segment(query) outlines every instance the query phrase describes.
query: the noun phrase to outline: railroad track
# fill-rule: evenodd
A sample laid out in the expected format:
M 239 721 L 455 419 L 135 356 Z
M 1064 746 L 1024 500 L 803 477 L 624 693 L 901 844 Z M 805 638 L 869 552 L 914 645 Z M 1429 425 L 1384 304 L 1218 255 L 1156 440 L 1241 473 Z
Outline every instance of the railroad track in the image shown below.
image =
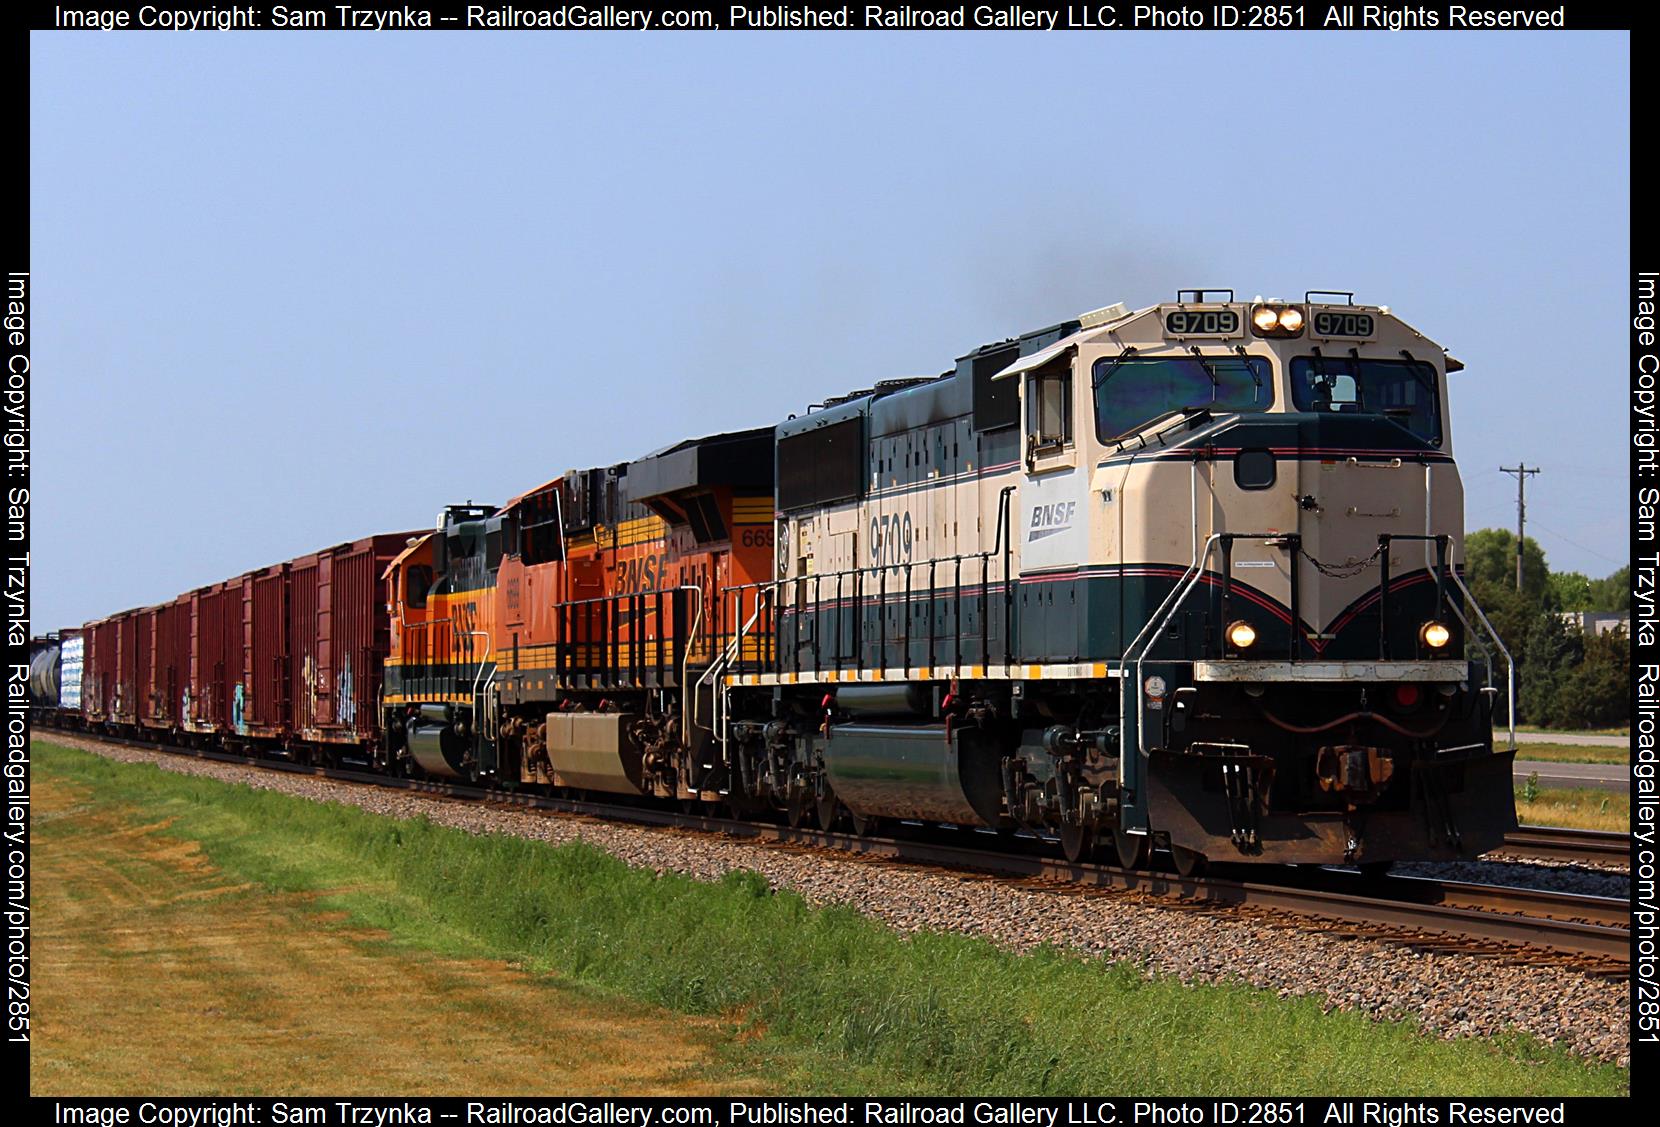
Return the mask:
M 284 760 L 75 732 L 84 738 L 179 755 L 402 790 L 443 798 L 724 835 L 784 848 L 833 851 L 882 863 L 984 873 L 1055 892 L 1086 895 L 1127 894 L 1157 903 L 1200 910 L 1237 911 L 1277 925 L 1340 933 L 1427 949 L 1492 956 L 1527 965 L 1568 966 L 1595 974 L 1624 976 L 1630 970 L 1629 902 L 1619 899 L 1412 877 L 1370 877 L 1338 869 L 1286 870 L 1282 882 L 1235 878 L 1224 866 L 1195 879 L 1092 863 L 1073 864 L 1051 854 L 1052 844 L 1032 835 L 918 827 L 916 836 L 868 836 L 616 802 L 581 801 L 432 780 L 394 778 L 358 770 L 312 766 Z M 1527 827 L 1521 836 L 1533 843 L 1580 832 Z
M 1538 826 L 1522 826 L 1506 838 L 1502 854 L 1540 859 L 1593 864 L 1630 863 L 1631 841 L 1628 835 L 1621 833 Z

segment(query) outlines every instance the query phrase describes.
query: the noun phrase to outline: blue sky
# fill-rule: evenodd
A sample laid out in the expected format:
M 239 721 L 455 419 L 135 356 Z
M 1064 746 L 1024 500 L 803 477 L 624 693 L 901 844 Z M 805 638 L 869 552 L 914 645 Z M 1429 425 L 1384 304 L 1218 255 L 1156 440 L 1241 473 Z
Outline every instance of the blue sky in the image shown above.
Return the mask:
M 1514 526 L 1514 482 L 1498 465 L 1543 465 L 1529 484 L 1529 523 L 1555 566 L 1602 576 L 1627 561 L 1623 328 L 1629 260 L 1629 37 L 1625 34 L 968 34 L 35 34 L 31 41 L 31 218 L 34 295 L 34 623 L 38 630 L 79 622 L 371 532 L 426 526 L 446 501 L 499 501 L 570 467 L 617 463 L 688 435 L 772 423 L 826 396 L 892 376 L 938 373 L 969 348 L 1118 300 L 1142 306 L 1200 284 L 1284 297 L 1333 286 L 1390 306 L 1469 365 L 1452 379 L 1454 445 L 1466 479 L 1468 527 Z

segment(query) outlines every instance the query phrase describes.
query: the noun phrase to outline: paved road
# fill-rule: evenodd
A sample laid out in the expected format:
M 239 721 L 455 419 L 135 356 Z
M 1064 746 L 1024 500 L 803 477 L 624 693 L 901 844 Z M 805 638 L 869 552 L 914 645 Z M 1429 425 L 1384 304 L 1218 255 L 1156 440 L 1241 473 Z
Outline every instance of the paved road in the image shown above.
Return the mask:
M 1629 768 L 1621 764 L 1597 764 L 1563 763 L 1517 759 L 1514 764 L 1516 784 L 1522 785 L 1530 774 L 1537 772 L 1539 786 L 1546 788 L 1586 788 L 1628 793 L 1630 783 Z
M 1609 747 L 1620 747 L 1629 746 L 1630 736 L 1543 732 L 1528 732 L 1518 731 L 1516 737 L 1518 744 L 1531 743 Z M 1495 727 L 1495 735 L 1501 738 L 1508 738 L 1508 731 Z

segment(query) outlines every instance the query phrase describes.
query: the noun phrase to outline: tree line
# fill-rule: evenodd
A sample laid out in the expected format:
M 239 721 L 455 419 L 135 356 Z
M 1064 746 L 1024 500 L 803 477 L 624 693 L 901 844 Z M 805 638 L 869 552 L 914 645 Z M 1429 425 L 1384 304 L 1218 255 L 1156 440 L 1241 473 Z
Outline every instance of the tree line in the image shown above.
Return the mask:
M 1543 549 L 1530 537 L 1523 539 L 1521 591 L 1516 590 L 1516 537 L 1502 529 L 1484 529 L 1468 534 L 1465 541 L 1466 582 L 1515 659 L 1518 673 L 1517 720 L 1548 728 L 1598 728 L 1630 723 L 1630 638 L 1625 630 L 1592 635 L 1562 621 L 1563 611 L 1631 611 L 1630 565 L 1597 580 L 1575 571 L 1551 572 Z M 1502 716 L 1506 703 L 1501 695 L 1497 712 Z M 1495 677 L 1503 675 L 1496 662 Z

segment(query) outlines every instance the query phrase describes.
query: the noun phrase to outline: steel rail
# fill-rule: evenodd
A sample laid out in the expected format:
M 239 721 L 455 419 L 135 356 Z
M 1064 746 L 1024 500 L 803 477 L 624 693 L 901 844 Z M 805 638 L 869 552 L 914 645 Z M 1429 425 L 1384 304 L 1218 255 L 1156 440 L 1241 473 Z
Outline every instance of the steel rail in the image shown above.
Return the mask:
M 1525 825 L 1506 837 L 1504 848 L 1494 852 L 1542 859 L 1594 863 L 1629 862 L 1631 854 L 1631 839 L 1626 833 Z

